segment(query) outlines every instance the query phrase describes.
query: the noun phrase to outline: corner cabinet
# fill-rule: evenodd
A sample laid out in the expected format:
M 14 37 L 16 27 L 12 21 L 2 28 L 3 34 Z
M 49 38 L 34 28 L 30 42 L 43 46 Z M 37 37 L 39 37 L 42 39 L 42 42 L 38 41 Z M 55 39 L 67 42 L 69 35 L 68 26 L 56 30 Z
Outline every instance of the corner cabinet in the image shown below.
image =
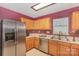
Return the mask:
M 39 48 L 40 44 L 40 42 L 39 38 L 35 37 L 28 37 L 30 38 L 26 38 L 26 50 L 28 50 L 34 48 Z

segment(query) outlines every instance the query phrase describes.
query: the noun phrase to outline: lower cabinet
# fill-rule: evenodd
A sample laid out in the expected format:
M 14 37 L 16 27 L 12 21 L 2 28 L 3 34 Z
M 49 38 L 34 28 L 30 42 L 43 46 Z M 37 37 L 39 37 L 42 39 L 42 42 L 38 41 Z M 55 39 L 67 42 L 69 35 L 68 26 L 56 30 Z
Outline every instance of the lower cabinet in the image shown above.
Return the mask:
M 28 50 L 32 48 L 33 48 L 34 43 L 33 42 L 33 38 L 26 38 L 26 50 Z
M 48 48 L 49 52 L 48 50 L 49 54 L 56 56 L 58 55 L 58 46 L 57 41 L 51 40 L 49 40 Z
M 57 41 L 53 40 L 49 40 L 49 46 L 48 44 L 49 48 L 48 51 L 49 49 L 49 54 L 56 56 L 70 56 L 71 49 L 70 48 L 71 45 L 68 43 Z
M 70 48 L 70 44 L 68 43 L 63 42 L 59 42 L 59 55 L 62 56 L 70 56 L 70 51 L 71 53 Z
M 39 48 L 40 44 L 40 39 L 36 37 L 34 37 L 34 42 L 33 40 L 34 46 L 32 47 L 36 48 Z
M 72 48 L 71 51 L 71 56 L 79 56 L 79 50 L 74 48 Z
M 79 56 L 79 45 L 73 44 L 71 46 L 71 56 Z
M 49 52 L 49 54 L 56 56 L 79 56 L 79 45 L 77 44 L 73 44 L 65 42 L 57 41 L 53 40 L 49 40 L 48 48 Z
M 48 54 L 53 55 L 53 56 L 79 56 L 79 45 L 78 44 L 73 44 L 73 43 L 71 44 L 71 43 L 67 43 L 67 42 L 56 41 L 56 40 L 48 40 L 47 42 L 49 43 L 47 45 L 48 46 Z M 41 42 L 40 39 L 36 37 L 29 37 L 29 38 L 26 38 L 26 48 L 28 50 L 32 48 L 38 48 L 39 49 L 41 45 Z M 42 51 L 47 48 L 44 47 L 46 44 L 43 42 L 43 44 L 42 44 L 43 46 L 41 47 Z M 45 45 L 44 44 L 45 44 Z
M 39 38 L 35 37 L 28 37 L 30 38 L 26 38 L 26 50 L 28 50 L 34 48 L 39 48 L 40 44 L 40 42 Z

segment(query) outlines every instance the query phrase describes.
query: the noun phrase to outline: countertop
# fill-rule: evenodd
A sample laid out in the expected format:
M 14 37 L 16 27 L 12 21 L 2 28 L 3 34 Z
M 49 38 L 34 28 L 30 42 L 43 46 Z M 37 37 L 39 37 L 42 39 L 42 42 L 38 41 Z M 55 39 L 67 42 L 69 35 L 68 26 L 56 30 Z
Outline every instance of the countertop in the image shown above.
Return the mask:
M 67 39 L 68 37 L 68 41 L 64 38 L 66 37 L 61 37 L 63 38 L 60 40 L 58 38 L 54 38 L 52 39 L 50 38 L 54 35 L 48 35 L 42 34 L 38 34 L 34 33 L 36 34 L 29 34 L 31 35 L 25 38 L 36 37 L 37 37 L 41 39 L 46 39 L 58 41 L 63 42 L 71 43 L 75 44 L 79 44 L 79 37 L 75 37 L 75 41 L 73 41 L 73 37 L 72 36 L 68 36 Z M 46 37 L 41 37 L 41 36 L 45 36 Z

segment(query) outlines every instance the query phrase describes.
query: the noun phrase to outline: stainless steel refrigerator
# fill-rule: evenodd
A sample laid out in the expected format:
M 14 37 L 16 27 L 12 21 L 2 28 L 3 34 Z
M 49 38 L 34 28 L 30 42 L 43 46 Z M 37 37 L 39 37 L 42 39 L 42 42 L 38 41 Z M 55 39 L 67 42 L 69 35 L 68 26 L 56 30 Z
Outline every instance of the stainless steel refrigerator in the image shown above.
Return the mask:
M 26 37 L 25 39 L 26 35 L 26 28 L 24 23 L 18 21 L 7 19 L 2 19 L 4 20 L 0 20 L 0 55 L 3 56 L 24 56 L 25 54 L 26 49 L 25 45 L 25 41 Z

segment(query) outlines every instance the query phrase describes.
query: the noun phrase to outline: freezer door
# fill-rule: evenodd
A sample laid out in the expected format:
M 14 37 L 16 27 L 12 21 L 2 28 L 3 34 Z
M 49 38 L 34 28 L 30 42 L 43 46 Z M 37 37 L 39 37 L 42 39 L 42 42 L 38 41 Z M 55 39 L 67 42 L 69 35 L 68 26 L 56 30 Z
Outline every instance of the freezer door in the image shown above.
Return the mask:
M 16 25 L 16 55 L 19 56 L 24 56 L 25 54 L 26 48 L 25 47 L 25 43 L 26 31 L 25 24 L 21 23 L 22 22 L 17 22 Z
M 15 50 L 16 52 L 15 45 L 15 21 L 11 20 L 6 20 L 8 19 L 4 20 L 3 21 L 3 34 L 2 45 L 3 43 L 2 47 L 3 51 L 2 49 L 2 55 L 5 56 L 15 56 Z

